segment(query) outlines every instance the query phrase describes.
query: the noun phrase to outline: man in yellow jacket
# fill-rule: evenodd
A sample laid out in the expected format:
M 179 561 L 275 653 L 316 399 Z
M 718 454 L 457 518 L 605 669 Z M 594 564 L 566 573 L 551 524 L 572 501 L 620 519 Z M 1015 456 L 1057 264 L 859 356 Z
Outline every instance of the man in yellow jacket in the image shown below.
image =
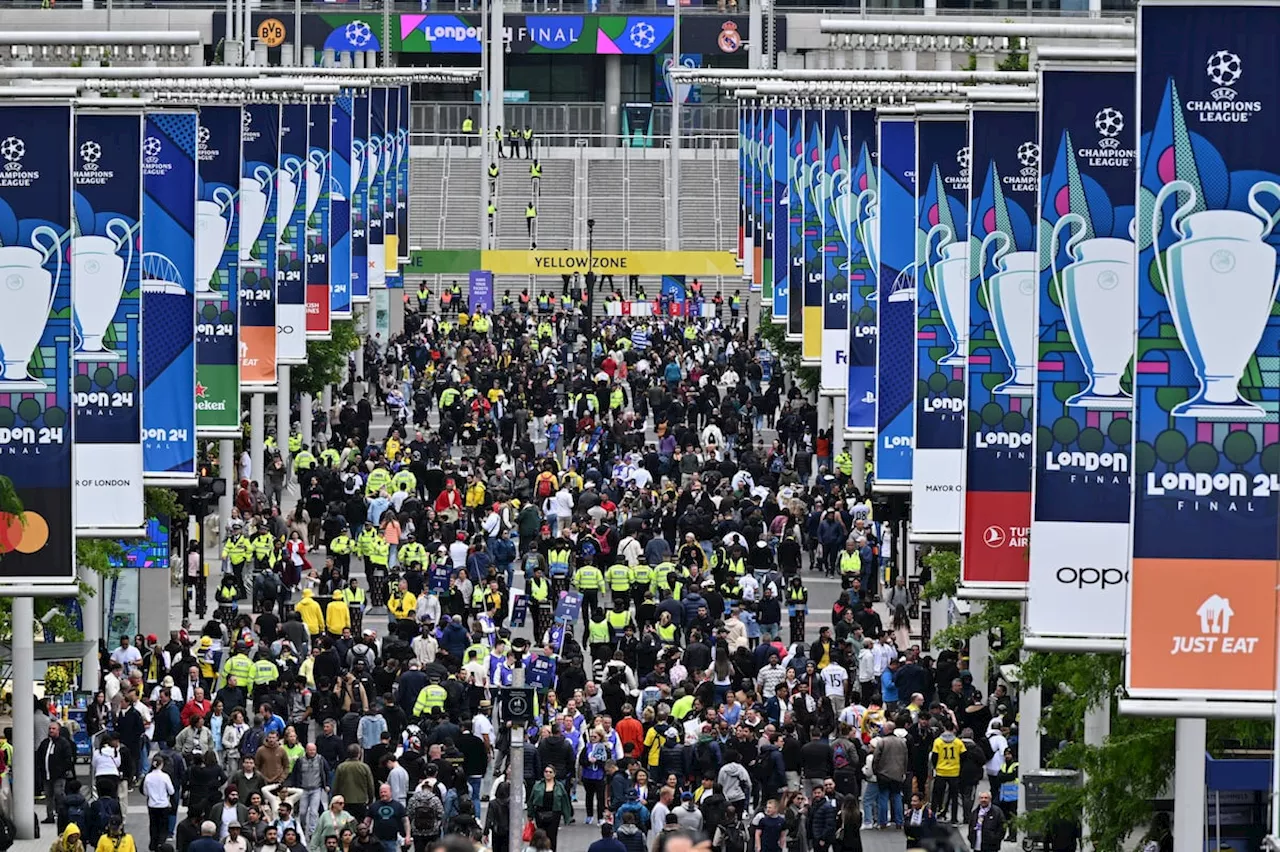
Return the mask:
M 294 610 L 298 612 L 313 637 L 318 637 L 325 629 L 325 622 L 324 615 L 318 602 L 314 598 L 314 592 L 310 589 L 303 589 L 301 600 L 295 605 Z
M 327 631 L 334 637 L 340 637 L 344 629 L 352 627 L 348 606 L 345 600 L 339 595 L 328 603 L 325 613 L 325 623 Z

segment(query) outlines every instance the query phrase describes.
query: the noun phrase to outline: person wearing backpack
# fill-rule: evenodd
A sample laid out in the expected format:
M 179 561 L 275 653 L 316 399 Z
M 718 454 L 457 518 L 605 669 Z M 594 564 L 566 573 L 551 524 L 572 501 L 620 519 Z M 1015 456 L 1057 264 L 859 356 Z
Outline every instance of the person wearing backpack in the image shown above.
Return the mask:
M 69 824 L 74 824 L 83 830 L 88 814 L 89 805 L 81 790 L 80 782 L 74 778 L 70 778 L 66 782 L 64 795 L 57 806 L 57 828 L 60 833 L 64 831 Z
M 737 807 L 729 804 L 726 809 L 723 820 L 718 824 L 713 834 L 712 847 L 716 852 L 748 852 L 748 841 L 747 834 Z
M 858 747 L 849 735 L 851 730 L 848 725 L 841 723 L 838 737 L 832 743 L 832 776 L 837 792 L 843 796 L 856 796 L 859 788 L 858 771 L 860 760 Z

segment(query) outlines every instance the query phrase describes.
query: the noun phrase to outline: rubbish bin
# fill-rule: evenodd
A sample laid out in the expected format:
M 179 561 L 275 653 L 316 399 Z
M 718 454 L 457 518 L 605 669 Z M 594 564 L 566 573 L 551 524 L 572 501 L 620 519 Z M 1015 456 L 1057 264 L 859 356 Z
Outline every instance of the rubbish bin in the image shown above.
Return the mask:
M 1026 798 L 1027 813 L 1034 813 L 1045 808 L 1055 801 L 1059 784 L 1077 788 L 1082 785 L 1082 776 L 1078 770 L 1056 769 L 1039 769 L 1025 772 L 1021 780 Z M 1029 852 L 1039 847 L 1043 838 L 1039 835 L 1029 832 L 1021 840 L 1022 849 Z

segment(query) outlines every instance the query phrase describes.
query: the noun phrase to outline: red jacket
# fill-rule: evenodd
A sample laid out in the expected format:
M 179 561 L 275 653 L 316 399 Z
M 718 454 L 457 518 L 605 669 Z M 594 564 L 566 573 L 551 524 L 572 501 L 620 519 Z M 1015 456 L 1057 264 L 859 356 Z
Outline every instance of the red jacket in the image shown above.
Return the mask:
M 634 717 L 628 716 L 618 721 L 614 727 L 623 746 L 624 755 L 628 757 L 639 758 L 642 752 L 644 736 L 644 730 L 640 721 Z

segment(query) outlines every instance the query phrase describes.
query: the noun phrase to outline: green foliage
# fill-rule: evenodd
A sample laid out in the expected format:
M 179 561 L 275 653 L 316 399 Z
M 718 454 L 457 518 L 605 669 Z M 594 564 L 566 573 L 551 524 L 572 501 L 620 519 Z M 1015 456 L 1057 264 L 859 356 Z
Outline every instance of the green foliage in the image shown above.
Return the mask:
M 358 349 L 360 344 L 352 322 L 339 320 L 332 323 L 332 339 L 328 341 L 308 341 L 307 346 L 307 364 L 293 366 L 291 374 L 291 388 L 298 392 L 318 396 L 326 385 L 340 382 L 349 353 Z
M 144 494 L 145 513 L 147 517 L 168 517 L 171 524 L 177 524 L 186 520 L 187 514 L 181 503 L 177 492 L 171 489 L 159 487 L 145 487 Z
M 760 336 L 770 350 L 778 357 L 786 371 L 790 373 L 806 392 L 814 393 L 819 389 L 820 369 L 802 366 L 801 346 L 786 340 L 787 329 L 785 325 L 773 323 L 771 310 L 762 304 L 760 318 Z

